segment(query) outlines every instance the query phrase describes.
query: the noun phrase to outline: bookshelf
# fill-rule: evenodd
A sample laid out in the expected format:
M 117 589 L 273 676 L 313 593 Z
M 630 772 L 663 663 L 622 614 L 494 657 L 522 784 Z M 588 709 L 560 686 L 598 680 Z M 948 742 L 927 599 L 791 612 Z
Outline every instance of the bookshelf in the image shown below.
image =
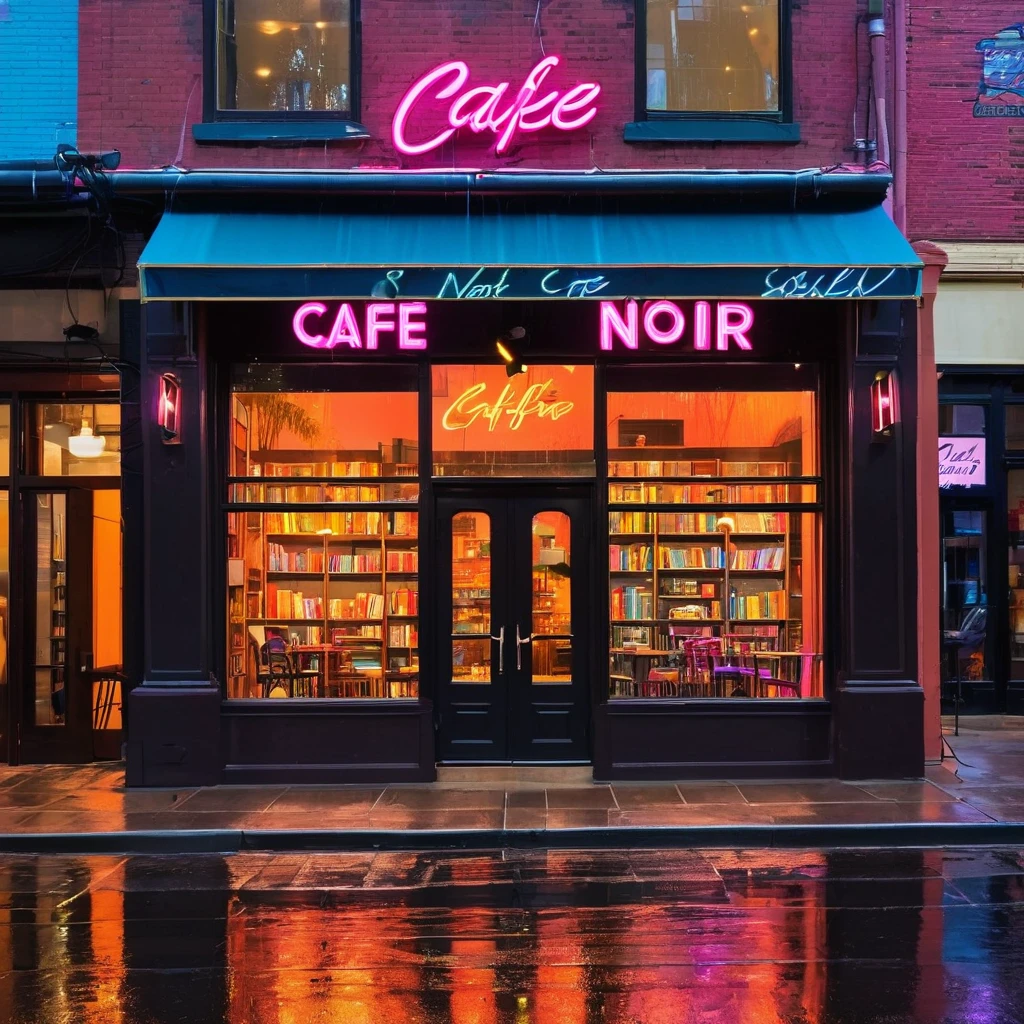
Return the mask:
M 609 452 L 609 541 L 611 696 L 640 696 L 651 665 L 678 665 L 685 639 L 739 634 L 763 638 L 776 649 L 793 650 L 802 642 L 801 581 L 802 571 L 799 514 L 781 511 L 724 511 L 721 506 L 794 501 L 791 482 L 762 483 L 762 478 L 789 477 L 795 469 L 784 461 L 732 462 L 715 459 L 688 461 L 649 459 L 637 462 L 635 449 L 630 449 L 628 462 L 621 452 Z M 735 525 L 727 537 L 717 526 L 724 516 Z M 678 511 L 665 511 L 666 504 L 684 506 Z M 715 504 L 715 511 L 700 511 L 701 505 Z
M 265 580 L 259 592 L 260 607 L 246 619 L 246 632 L 252 627 L 284 636 L 299 668 L 320 671 L 323 697 L 415 698 L 418 694 L 419 660 L 418 513 L 402 511 L 358 510 L 320 513 L 264 512 L 263 516 L 262 547 Z M 255 682 L 255 664 L 247 676 L 250 686 Z

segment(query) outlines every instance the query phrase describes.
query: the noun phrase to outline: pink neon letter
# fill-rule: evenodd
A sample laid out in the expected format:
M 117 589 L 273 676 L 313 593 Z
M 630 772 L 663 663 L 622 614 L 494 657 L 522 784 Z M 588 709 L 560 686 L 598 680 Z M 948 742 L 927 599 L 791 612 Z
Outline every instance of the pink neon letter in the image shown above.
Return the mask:
M 347 303 L 342 303 L 325 347 L 333 348 L 340 344 L 344 344 L 352 348 L 362 348 L 361 339 L 351 305 Z
M 740 349 L 751 350 L 752 346 L 745 332 L 752 327 L 754 320 L 754 314 L 752 308 L 744 303 L 723 302 L 717 304 L 717 338 L 716 347 L 718 351 L 727 351 L 729 346 L 729 337 L 733 338 Z M 733 322 L 730 317 L 735 316 L 739 317 L 737 321 Z
M 616 334 L 628 349 L 638 349 L 638 325 L 637 304 L 634 299 L 626 302 L 626 316 L 624 321 L 613 301 L 602 301 L 600 305 L 600 347 L 602 351 L 612 351 L 614 338 Z
M 695 306 L 695 332 L 694 349 L 699 350 L 710 350 L 710 304 L 705 301 L 696 301 Z
M 408 155 L 417 155 L 425 153 L 440 146 L 454 134 L 455 127 L 450 127 L 424 143 L 412 144 L 405 139 L 405 127 L 410 111 L 423 94 L 432 86 L 454 72 L 455 76 L 451 83 L 436 93 L 436 99 L 446 99 L 454 95 L 466 82 L 469 76 L 469 67 L 463 61 L 452 61 L 435 68 L 417 81 L 404 96 L 397 109 L 393 122 L 393 143 L 398 150 Z
M 673 303 L 667 300 L 660 300 L 646 305 L 643 321 L 645 332 L 652 342 L 659 344 L 667 344 L 676 342 L 682 335 L 685 328 L 685 317 L 679 308 Z M 659 329 L 655 319 L 662 314 L 668 314 L 672 320 L 671 326 L 665 332 Z
M 399 326 L 398 331 L 399 349 L 406 350 L 425 350 L 427 346 L 427 338 L 421 335 L 426 331 L 426 321 L 416 321 L 412 320 L 413 315 L 425 316 L 427 309 L 426 302 L 408 302 L 399 304 Z
M 573 130 L 584 126 L 596 116 L 597 108 L 591 105 L 600 93 L 601 87 L 595 83 L 584 83 L 577 86 L 565 94 L 556 104 L 551 116 L 551 123 L 557 128 L 564 130 Z M 580 116 L 574 119 L 562 117 L 565 113 L 581 110 L 585 110 Z
M 316 348 L 326 347 L 326 338 L 322 335 L 310 335 L 305 328 L 305 320 L 310 314 L 322 315 L 327 312 L 327 307 L 320 302 L 308 302 L 299 307 L 293 317 L 293 330 L 297 339 L 305 345 Z
M 366 316 L 366 349 L 375 350 L 378 346 L 378 335 L 383 331 L 395 331 L 395 320 L 381 320 L 380 316 L 387 315 L 393 316 L 395 311 L 395 303 L 371 303 L 367 305 Z

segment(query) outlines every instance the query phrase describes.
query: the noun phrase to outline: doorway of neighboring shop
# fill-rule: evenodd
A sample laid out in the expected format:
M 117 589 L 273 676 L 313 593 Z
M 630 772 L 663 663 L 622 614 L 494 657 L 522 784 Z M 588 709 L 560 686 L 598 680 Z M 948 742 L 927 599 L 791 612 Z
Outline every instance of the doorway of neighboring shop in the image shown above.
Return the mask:
M 577 762 L 590 760 L 588 736 L 592 608 L 591 488 L 569 485 L 483 484 L 437 490 L 438 570 L 439 758 L 445 762 Z
M 9 475 L 11 556 L 6 567 L 7 619 L 9 756 L 13 763 L 74 763 L 120 759 L 122 732 L 122 552 L 120 411 L 115 392 L 112 396 L 61 397 L 60 401 L 16 396 L 10 407 L 10 440 L 14 454 Z

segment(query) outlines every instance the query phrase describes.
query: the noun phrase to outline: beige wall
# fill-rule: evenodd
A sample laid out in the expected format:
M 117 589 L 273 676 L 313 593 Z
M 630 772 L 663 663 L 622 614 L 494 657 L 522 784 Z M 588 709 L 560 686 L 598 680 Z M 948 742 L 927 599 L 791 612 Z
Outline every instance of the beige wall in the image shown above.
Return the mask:
M 934 310 L 936 361 L 937 365 L 979 365 L 1024 364 L 1024 245 L 1004 243 L 940 243 L 940 247 L 948 254 L 949 263 L 939 283 Z
M 68 309 L 63 289 L 33 290 L 0 291 L 0 342 L 46 342 L 63 343 L 63 328 L 72 323 L 73 319 Z M 72 289 L 69 294 L 71 307 L 79 322 L 97 328 L 103 341 L 116 344 L 119 340 L 118 299 L 138 298 L 137 289 L 117 289 L 110 295 L 105 307 L 103 291 Z

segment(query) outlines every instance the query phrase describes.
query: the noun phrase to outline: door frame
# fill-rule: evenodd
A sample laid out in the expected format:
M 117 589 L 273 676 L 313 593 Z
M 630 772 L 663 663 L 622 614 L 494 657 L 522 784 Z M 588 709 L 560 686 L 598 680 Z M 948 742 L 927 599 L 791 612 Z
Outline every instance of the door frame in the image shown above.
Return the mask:
M 94 365 L 76 369 L 76 363 L 57 371 L 51 368 L 32 368 L 5 374 L 0 399 L 10 406 L 10 474 L 3 483 L 9 496 L 9 596 L 7 630 L 8 655 L 6 695 L 0 689 L 0 699 L 5 699 L 6 737 L 0 734 L 0 764 L 81 763 L 97 760 L 91 732 L 87 748 L 75 749 L 73 758 L 48 745 L 45 757 L 40 749 L 38 756 L 25 749 L 25 716 L 26 676 L 34 667 L 34 639 L 30 638 L 25 606 L 26 588 L 34 582 L 34 557 L 24 550 L 24 505 L 34 493 L 118 489 L 123 493 L 123 474 L 116 476 L 44 476 L 28 473 L 29 409 L 41 403 L 120 405 L 120 390 L 112 374 L 97 373 Z M 125 625 L 138 611 L 122 601 L 122 637 L 130 636 Z M 124 579 L 125 546 L 122 535 L 122 583 Z M 126 429 L 122 421 L 122 443 Z M 122 702 L 127 693 L 122 689 Z
M 439 763 L 468 764 L 478 763 L 571 765 L 592 764 L 594 751 L 593 714 L 597 689 L 596 668 L 601 662 L 595 655 L 600 633 L 600 603 L 592 567 L 597 550 L 593 520 L 596 513 L 596 481 L 558 478 L 551 479 L 488 477 L 432 481 L 430 518 L 435 539 L 435 551 L 430 577 L 435 609 L 433 620 L 435 640 L 430 646 L 434 664 L 434 724 Z M 511 731 L 517 718 L 512 701 L 503 700 L 508 757 L 484 761 L 442 759 L 442 713 L 447 704 L 447 650 L 452 638 L 440 628 L 447 616 L 438 611 L 451 596 L 441 590 L 451 573 L 443 563 L 450 549 L 440 531 L 442 501 L 465 504 L 465 511 L 474 511 L 474 505 L 489 501 L 507 502 L 507 525 L 510 545 L 520 498 L 545 503 L 545 511 L 559 511 L 558 501 L 578 500 L 585 502 L 574 531 L 574 547 L 578 545 L 577 534 L 582 535 L 582 550 L 571 554 L 574 563 L 583 566 L 583 580 L 578 589 L 582 596 L 573 605 L 573 629 L 586 635 L 578 650 L 574 646 L 574 659 L 581 665 L 584 677 L 578 691 L 579 706 L 575 709 L 582 729 L 582 757 L 569 759 L 527 760 L 511 757 Z M 509 619 L 513 633 L 510 644 L 506 636 L 505 657 L 515 657 L 515 624 Z M 577 629 L 576 622 L 584 623 L 584 630 Z M 533 608 L 527 605 L 531 623 Z

